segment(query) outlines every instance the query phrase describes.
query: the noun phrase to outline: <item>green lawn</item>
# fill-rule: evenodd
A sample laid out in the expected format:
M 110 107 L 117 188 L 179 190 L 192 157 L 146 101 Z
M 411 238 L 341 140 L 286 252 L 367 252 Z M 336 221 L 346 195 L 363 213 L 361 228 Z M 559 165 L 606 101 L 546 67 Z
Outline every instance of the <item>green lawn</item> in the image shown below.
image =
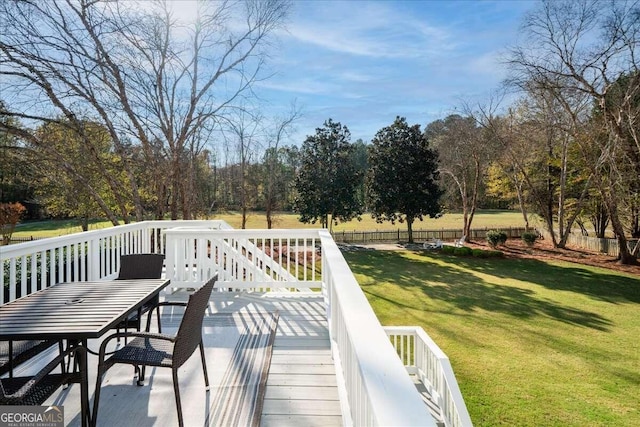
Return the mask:
M 42 221 L 19 224 L 13 237 L 50 237 L 79 232 L 81 229 L 78 221 L 70 220 L 63 220 L 59 221 Z M 508 227 L 523 227 L 524 223 L 521 213 L 516 211 L 481 210 L 474 216 L 473 228 Z M 361 221 L 355 220 L 334 226 L 335 231 L 350 231 L 387 230 L 406 229 L 406 224 L 377 223 L 370 215 L 364 214 Z M 441 229 L 462 228 L 462 213 L 445 213 L 441 218 L 435 219 L 428 218 L 423 221 L 417 221 L 414 225 L 414 229 Z M 319 228 L 319 224 L 304 224 L 298 221 L 298 215 L 291 213 L 281 213 L 276 216 L 274 228 Z M 248 217 L 247 228 L 255 229 L 266 228 L 266 220 L 263 212 L 252 212 Z M 209 219 L 223 219 L 236 229 L 241 227 L 241 214 L 236 212 L 212 215 Z M 105 228 L 111 226 L 110 222 L 95 220 L 90 222 L 90 230 Z
M 463 258 L 422 251 L 362 251 L 344 253 L 362 288 L 383 325 L 420 325 L 434 339 L 450 358 L 473 422 L 478 426 L 639 426 L 640 419 L 640 276 L 619 274 L 606 270 L 567 263 L 528 260 Z

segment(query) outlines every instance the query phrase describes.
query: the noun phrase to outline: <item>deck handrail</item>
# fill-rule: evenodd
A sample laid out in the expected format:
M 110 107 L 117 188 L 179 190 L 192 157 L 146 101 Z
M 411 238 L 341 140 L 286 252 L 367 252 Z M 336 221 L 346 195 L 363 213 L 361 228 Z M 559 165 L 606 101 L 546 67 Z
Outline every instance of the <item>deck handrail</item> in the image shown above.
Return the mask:
M 327 229 L 319 232 L 322 245 L 322 269 L 328 303 L 328 321 L 334 356 L 343 370 L 346 393 L 349 397 L 351 421 L 355 426 L 373 425 L 382 426 L 394 425 L 411 426 L 435 426 L 435 421 L 428 411 L 397 355 L 341 252 Z
M 119 257 L 124 254 L 148 252 L 164 253 L 165 242 L 161 231 L 167 228 L 197 226 L 202 228 L 221 229 L 229 227 L 224 221 L 216 220 L 203 221 L 193 220 L 164 221 L 157 220 L 129 224 L 44 239 L 0 247 L 0 304 L 4 303 L 51 285 L 64 281 L 68 282 L 109 279 L 115 277 L 119 268 Z
M 396 350 L 397 354 L 409 373 L 416 376 L 425 387 L 430 398 L 440 411 L 440 415 L 446 427 L 469 427 L 473 425 L 457 382 L 453 369 L 447 356 L 429 335 L 420 326 L 385 326 L 384 329 Z
M 313 287 L 321 288 L 321 274 L 316 270 L 317 247 L 319 243 L 318 229 L 259 229 L 239 230 L 229 229 L 207 230 L 181 227 L 163 230 L 166 237 L 166 277 L 172 281 L 172 288 L 187 288 L 198 287 L 215 272 L 219 273 L 218 288 L 264 290 L 298 290 Z

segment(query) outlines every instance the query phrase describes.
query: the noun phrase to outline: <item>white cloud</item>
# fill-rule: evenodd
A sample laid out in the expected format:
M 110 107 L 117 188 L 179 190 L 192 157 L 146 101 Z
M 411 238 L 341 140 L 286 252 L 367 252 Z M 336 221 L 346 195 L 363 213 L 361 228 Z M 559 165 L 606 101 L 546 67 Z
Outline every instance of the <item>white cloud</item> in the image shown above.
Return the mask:
M 300 42 L 314 45 L 336 52 L 353 55 L 377 58 L 409 58 L 427 55 L 437 55 L 455 47 L 456 43 L 445 26 L 430 25 L 426 19 L 416 17 L 388 6 L 388 3 L 374 2 L 315 2 L 313 3 L 298 3 L 301 7 L 295 21 L 289 27 L 289 35 Z
M 281 80 L 277 81 L 274 79 L 263 81 L 258 83 L 257 86 L 266 89 L 285 92 L 289 92 L 301 94 L 316 95 L 334 93 L 340 88 L 334 84 L 323 82 L 309 78 L 298 78 L 300 79 L 283 81 Z

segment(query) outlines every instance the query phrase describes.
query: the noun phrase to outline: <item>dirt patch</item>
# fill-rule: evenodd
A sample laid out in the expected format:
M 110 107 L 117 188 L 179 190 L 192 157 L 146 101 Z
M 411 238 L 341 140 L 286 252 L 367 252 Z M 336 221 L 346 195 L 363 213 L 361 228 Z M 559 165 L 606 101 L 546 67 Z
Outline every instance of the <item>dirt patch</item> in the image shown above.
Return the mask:
M 623 265 L 618 263 L 616 258 L 599 253 L 578 249 L 566 249 L 554 248 L 551 242 L 546 240 L 538 240 L 533 247 L 529 247 L 518 239 L 507 240 L 505 245 L 499 247 L 506 257 L 517 258 L 548 259 L 560 260 L 598 267 L 634 274 L 640 276 L 640 265 Z M 486 242 L 469 242 L 464 245 L 472 248 L 491 249 Z

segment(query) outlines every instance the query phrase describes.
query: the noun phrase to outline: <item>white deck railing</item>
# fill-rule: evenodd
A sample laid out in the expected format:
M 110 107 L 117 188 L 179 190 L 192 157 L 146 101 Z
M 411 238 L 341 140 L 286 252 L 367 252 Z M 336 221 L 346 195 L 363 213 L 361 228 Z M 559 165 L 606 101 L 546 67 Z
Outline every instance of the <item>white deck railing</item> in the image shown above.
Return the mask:
M 0 261 L 3 273 L 0 277 L 0 303 L 7 302 L 57 283 L 109 279 L 115 277 L 119 269 L 119 255 L 134 253 L 164 253 L 165 243 L 162 231 L 167 228 L 180 226 L 184 227 L 195 226 L 210 229 L 219 229 L 229 227 L 224 221 L 146 221 L 138 223 L 45 239 L 19 244 L 0 247 Z
M 322 269 L 328 304 L 328 320 L 334 355 L 343 372 L 346 392 L 349 398 L 351 420 L 354 426 L 374 425 L 385 426 L 435 426 L 435 422 L 403 366 L 377 318 L 338 247 L 326 229 L 319 232 L 322 244 Z
M 386 326 L 385 330 L 409 374 L 416 376 L 425 387 L 429 399 L 438 407 L 445 426 L 450 427 L 471 427 L 472 423 L 448 357 L 421 327 L 397 326 Z
M 322 280 L 320 270 L 320 242 L 317 230 L 301 229 L 279 230 L 238 230 L 230 229 L 208 230 L 180 227 L 165 230 L 166 242 L 166 274 L 171 280 L 173 288 L 186 288 L 199 287 L 215 272 L 219 273 L 219 286 L 229 289 L 272 290 L 276 289 L 292 291 L 313 288 L 321 288 Z
M 345 425 L 377 425 L 430 426 L 435 422 L 406 371 L 335 242 L 327 230 L 234 230 L 222 221 L 147 221 L 139 223 L 8 246 L 0 248 L 0 262 L 4 273 L 0 275 L 1 303 L 6 302 L 59 282 L 111 279 L 117 275 L 120 254 L 154 252 L 166 254 L 166 275 L 176 287 L 198 287 L 216 271 L 221 275 L 220 288 L 293 291 L 316 289 L 325 296 L 333 355 L 337 369 Z

